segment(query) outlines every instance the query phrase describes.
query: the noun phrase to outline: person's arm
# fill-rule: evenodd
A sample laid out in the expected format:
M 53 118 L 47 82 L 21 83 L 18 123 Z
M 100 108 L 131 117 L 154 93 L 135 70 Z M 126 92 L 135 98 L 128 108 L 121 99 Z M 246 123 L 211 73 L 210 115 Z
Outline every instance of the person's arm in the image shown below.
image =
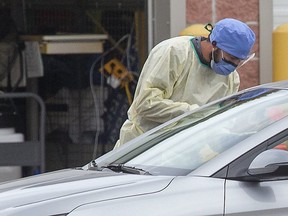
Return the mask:
M 152 51 L 147 60 L 143 68 L 142 73 L 146 74 L 139 80 L 141 83 L 141 87 L 135 100 L 135 108 L 138 115 L 147 119 L 148 120 L 160 123 L 164 122 L 182 114 L 190 110 L 197 108 L 199 106 L 196 104 L 189 104 L 185 102 L 174 101 L 170 99 L 173 92 L 173 88 L 179 76 L 183 71 L 184 65 L 186 60 L 184 54 L 175 50 L 175 48 L 163 46 Z

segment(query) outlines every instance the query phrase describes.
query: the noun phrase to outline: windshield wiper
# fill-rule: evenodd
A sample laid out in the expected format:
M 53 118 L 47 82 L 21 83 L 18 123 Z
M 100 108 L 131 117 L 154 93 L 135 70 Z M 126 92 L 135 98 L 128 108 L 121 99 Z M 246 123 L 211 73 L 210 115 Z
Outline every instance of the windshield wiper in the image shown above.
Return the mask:
M 92 160 L 88 165 L 88 170 L 99 170 L 97 163 L 96 164 L 95 160 Z
M 126 166 L 123 164 L 111 164 L 109 165 L 101 168 L 107 168 L 115 172 L 120 172 L 133 174 L 146 175 L 153 175 L 147 171 L 140 168 L 139 168 L 132 166 Z

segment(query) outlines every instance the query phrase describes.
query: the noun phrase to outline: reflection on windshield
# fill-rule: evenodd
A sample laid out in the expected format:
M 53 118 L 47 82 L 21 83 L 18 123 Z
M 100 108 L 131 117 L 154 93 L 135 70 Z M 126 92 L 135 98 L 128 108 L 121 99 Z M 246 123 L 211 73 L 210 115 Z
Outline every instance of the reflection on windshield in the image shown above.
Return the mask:
M 263 89 L 240 94 L 226 100 L 205 107 L 157 131 L 149 136 L 143 138 L 140 146 L 115 162 L 132 166 L 141 167 L 153 174 L 170 174 L 185 175 L 248 137 L 254 134 L 276 121 L 288 115 L 287 91 L 283 90 L 276 90 Z

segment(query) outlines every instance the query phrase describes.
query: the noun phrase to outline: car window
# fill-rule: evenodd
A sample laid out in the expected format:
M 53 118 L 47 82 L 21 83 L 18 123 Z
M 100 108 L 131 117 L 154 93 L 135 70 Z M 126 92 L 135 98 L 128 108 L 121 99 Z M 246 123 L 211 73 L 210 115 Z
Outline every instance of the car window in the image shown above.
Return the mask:
M 223 152 L 237 144 L 273 123 L 288 115 L 287 96 L 287 91 L 283 90 L 264 90 L 260 91 L 244 93 L 233 98 L 213 104 L 189 115 L 157 131 L 149 136 L 143 138 L 140 142 L 139 147 L 114 162 L 117 163 L 140 167 L 148 171 L 153 174 L 172 174 L 185 175 L 210 160 L 218 156 Z
M 286 138 L 286 139 L 280 142 L 280 144 L 278 144 L 274 147 L 272 148 L 277 149 L 288 151 L 288 138 Z
M 287 136 L 288 132 L 288 129 L 287 129 L 283 131 L 259 144 L 259 145 L 243 155 L 239 158 L 228 165 L 229 169 L 228 168 L 228 173 L 223 173 L 219 171 L 219 172 L 214 175 L 214 177 L 225 178 L 238 179 L 240 178 L 245 179 L 246 176 L 248 176 L 247 170 L 253 160 L 261 153 L 267 150 L 272 149 L 279 149 L 285 151 L 287 151 L 288 138 Z

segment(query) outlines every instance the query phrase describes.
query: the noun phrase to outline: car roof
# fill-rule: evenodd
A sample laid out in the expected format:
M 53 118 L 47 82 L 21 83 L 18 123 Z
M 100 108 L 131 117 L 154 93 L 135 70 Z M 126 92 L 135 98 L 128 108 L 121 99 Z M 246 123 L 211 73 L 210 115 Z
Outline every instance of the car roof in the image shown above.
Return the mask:
M 248 90 L 256 88 L 258 89 L 259 88 L 271 88 L 280 89 L 278 88 L 283 89 L 288 89 L 288 80 L 284 80 L 282 81 L 274 82 L 262 84 L 257 86 L 252 87 L 246 90 Z

